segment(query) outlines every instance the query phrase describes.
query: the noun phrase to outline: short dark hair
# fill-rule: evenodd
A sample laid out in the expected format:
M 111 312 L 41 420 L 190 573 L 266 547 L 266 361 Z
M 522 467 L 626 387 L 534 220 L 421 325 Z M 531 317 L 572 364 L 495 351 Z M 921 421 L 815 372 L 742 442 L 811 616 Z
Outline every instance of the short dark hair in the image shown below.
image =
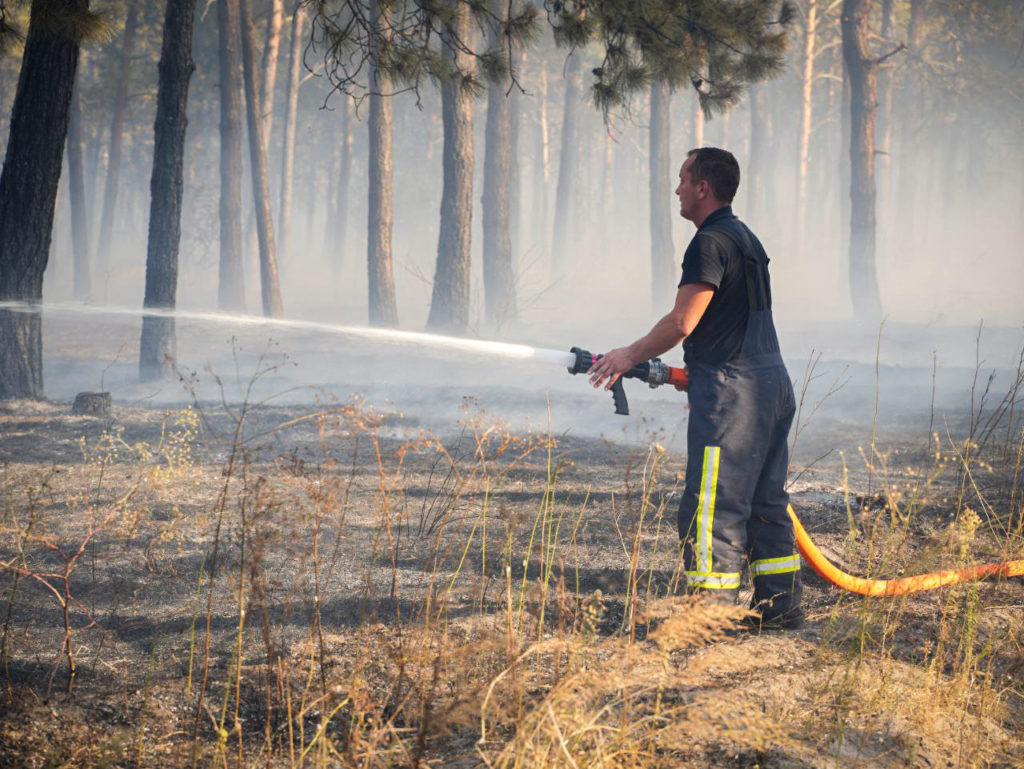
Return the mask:
M 722 202 L 732 203 L 739 185 L 740 177 L 740 169 L 736 158 L 728 151 L 713 147 L 703 147 L 690 150 L 686 155 L 694 159 L 690 169 L 691 182 L 707 181 L 715 197 Z

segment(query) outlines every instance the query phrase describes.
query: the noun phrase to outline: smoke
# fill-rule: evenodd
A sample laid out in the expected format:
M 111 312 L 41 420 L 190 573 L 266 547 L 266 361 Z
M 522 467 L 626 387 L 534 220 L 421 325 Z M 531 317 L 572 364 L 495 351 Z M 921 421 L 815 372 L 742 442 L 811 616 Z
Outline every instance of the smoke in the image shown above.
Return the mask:
M 783 348 L 799 390 L 810 355 L 822 355 L 806 397 L 813 403 L 846 368 L 845 385 L 821 406 L 814 418 L 851 422 L 851 436 L 870 430 L 877 393 L 883 420 L 935 425 L 935 409 L 962 416 L 969 410 L 977 368 L 982 389 L 994 370 L 993 392 L 1010 385 L 1022 339 L 1024 201 L 1019 104 L 1009 97 L 1001 108 L 983 93 L 968 92 L 944 113 L 936 90 L 919 120 L 899 122 L 908 111 L 898 102 L 892 144 L 878 159 L 878 278 L 887 321 L 882 329 L 856 325 L 846 290 L 844 157 L 839 114 L 841 89 L 826 79 L 816 89 L 806 230 L 796 232 L 797 76 L 793 68 L 764 88 L 766 121 L 753 126 L 747 102 L 705 125 L 705 143 L 732 148 L 744 170 L 735 210 L 761 238 L 772 260 L 774 307 Z M 542 47 L 523 70 L 518 162 L 520 198 L 514 235 L 519 319 L 495 325 L 484 322 L 479 204 L 474 215 L 471 327 L 477 337 L 565 350 L 576 344 L 599 352 L 637 339 L 670 307 L 678 270 L 664 277 L 664 292 L 651 297 L 646 106 L 642 98 L 609 125 L 587 104 L 580 105 L 581 164 L 571 201 L 570 250 L 558 272 L 551 251 L 560 138 L 564 53 Z M 274 403 L 314 402 L 317 397 L 349 398 L 354 392 L 427 423 L 456 425 L 466 396 L 491 413 L 539 429 L 566 432 L 642 440 L 644 432 L 685 435 L 685 397 L 674 392 L 626 384 L 636 417 L 614 417 L 608 397 L 554 366 L 341 339 L 298 329 L 275 331 L 184 321 L 178 324 L 179 368 L 195 372 L 199 397 L 220 400 L 214 374 L 230 385 L 229 399 L 238 399 L 263 356 L 277 368 L 261 377 L 256 393 Z M 366 321 L 366 135 L 363 112 L 354 112 L 352 178 L 340 178 L 343 126 L 320 78 L 311 77 L 300 94 L 295 211 L 290 252 L 279 255 L 285 315 L 291 319 L 358 325 Z M 422 331 L 428 314 L 437 245 L 442 143 L 439 96 L 428 90 L 395 97 L 394 263 L 401 328 Z M 111 389 L 121 403 L 173 404 L 190 397 L 178 381 L 146 388 L 136 383 L 138 319 L 45 315 L 46 391 L 64 401 L 80 390 Z M 191 92 L 178 307 L 205 312 L 216 307 L 219 123 L 216 65 L 197 44 L 197 71 Z M 139 307 L 143 292 L 153 117 L 151 99 L 133 105 L 115 239 L 101 245 L 107 270 L 93 276 L 94 303 Z M 99 68 L 84 89 L 92 190 L 102 190 L 109 71 Z M 62 194 L 44 293 L 47 302 L 70 299 L 72 255 L 68 201 Z M 673 96 L 671 145 L 677 164 L 694 143 L 693 94 L 681 91 Z M 475 201 L 482 187 L 484 101 L 477 105 Z M 255 249 L 249 249 L 245 265 L 248 309 L 259 308 Z M 769 155 L 753 169 L 750 151 L 754 131 L 766 132 Z M 678 263 L 694 228 L 677 216 L 673 233 Z M 660 185 L 659 199 L 676 211 L 674 167 Z M 269 163 L 274 175 L 281 168 L 281 133 L 274 132 Z M 155 88 L 155 67 L 138 86 L 139 93 Z M 671 351 L 666 362 L 681 365 L 681 352 Z M 541 92 L 541 69 L 551 87 Z M 91 222 L 99 220 L 95 193 Z

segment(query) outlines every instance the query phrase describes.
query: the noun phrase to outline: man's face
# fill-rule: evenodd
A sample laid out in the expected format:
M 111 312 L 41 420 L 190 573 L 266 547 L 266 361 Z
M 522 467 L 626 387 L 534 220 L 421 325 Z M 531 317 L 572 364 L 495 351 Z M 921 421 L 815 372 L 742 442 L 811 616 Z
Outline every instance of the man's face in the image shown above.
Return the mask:
M 682 165 L 679 172 L 679 184 L 675 190 L 680 202 L 680 215 L 689 220 L 693 220 L 700 195 L 699 185 L 694 185 L 691 179 L 690 172 L 693 162 L 693 157 L 689 157 Z

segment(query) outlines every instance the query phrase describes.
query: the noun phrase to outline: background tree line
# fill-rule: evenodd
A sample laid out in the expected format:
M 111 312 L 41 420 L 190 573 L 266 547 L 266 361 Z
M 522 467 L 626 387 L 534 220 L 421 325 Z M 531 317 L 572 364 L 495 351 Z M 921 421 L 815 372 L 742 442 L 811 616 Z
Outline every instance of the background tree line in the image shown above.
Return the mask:
M 655 307 L 671 296 L 686 231 L 671 196 L 676 168 L 688 147 L 711 143 L 733 148 L 744 167 L 738 211 L 774 245 L 778 290 L 785 297 L 789 275 L 869 320 L 891 310 L 890 285 L 926 267 L 920 256 L 948 249 L 965 202 L 992 193 L 1020 212 L 1022 97 L 1019 21 L 1005 3 L 941 0 L 803 0 L 797 3 L 576 3 L 350 2 L 287 3 L 278 0 L 169 0 L 165 7 L 128 0 L 91 14 L 87 2 L 19 3 L 4 0 L 0 92 L 0 138 L 9 139 L 4 176 L 10 186 L 15 97 L 33 45 L 29 14 L 57 8 L 67 23 L 39 26 L 51 39 L 82 51 L 66 98 L 66 128 L 46 118 L 61 146 L 31 173 L 60 178 L 55 226 L 45 227 L 46 202 L 15 191 L 9 217 L 42 221 L 34 249 L 0 234 L 0 299 L 75 298 L 167 308 L 181 300 L 197 306 L 301 315 L 330 304 L 333 317 L 465 333 L 526 323 L 560 296 L 647 284 Z M 171 67 L 157 64 L 187 45 L 195 69 L 188 82 L 178 190 L 171 162 L 166 199 L 157 199 L 158 104 Z M 3 374 L 0 395 L 41 394 L 41 326 L 37 315 L 0 311 L 0 345 L 6 361 L 23 360 L 23 375 Z M 173 322 L 154 314 L 143 335 L 141 372 L 153 377 L 173 359 Z M 171 10 L 195 24 L 169 38 Z M 993 229 L 998 237 L 1019 237 L 1019 222 Z

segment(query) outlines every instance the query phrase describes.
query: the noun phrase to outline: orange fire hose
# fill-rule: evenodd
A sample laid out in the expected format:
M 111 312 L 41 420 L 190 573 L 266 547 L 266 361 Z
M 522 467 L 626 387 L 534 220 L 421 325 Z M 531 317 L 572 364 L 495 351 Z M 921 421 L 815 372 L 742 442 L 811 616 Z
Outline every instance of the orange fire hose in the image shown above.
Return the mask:
M 788 511 L 793 523 L 799 550 L 802 556 L 823 579 L 840 588 L 860 595 L 877 596 L 901 595 L 929 590 L 957 583 L 995 577 L 1007 578 L 1024 576 L 1024 560 L 1018 560 L 946 570 L 915 576 L 891 579 L 872 579 L 854 576 L 843 571 L 830 562 L 821 552 L 811 539 L 790 505 Z
M 1008 578 L 1024 576 L 1024 560 L 1018 560 L 946 570 L 915 576 L 890 579 L 875 579 L 859 577 L 846 573 L 830 562 L 813 542 L 790 504 L 787 509 L 793 523 L 798 547 L 801 555 L 823 579 L 835 586 L 853 593 L 869 596 L 893 596 L 920 592 L 958 583 L 996 577 Z M 624 376 L 638 378 L 654 386 L 669 384 L 682 391 L 688 390 L 689 377 L 687 368 L 666 366 L 656 359 L 635 368 Z M 575 374 L 589 371 L 594 358 L 590 352 L 573 347 L 575 362 L 568 372 Z M 659 364 L 660 379 L 652 379 L 654 364 Z M 617 402 L 617 413 L 628 414 L 628 410 L 620 410 Z

